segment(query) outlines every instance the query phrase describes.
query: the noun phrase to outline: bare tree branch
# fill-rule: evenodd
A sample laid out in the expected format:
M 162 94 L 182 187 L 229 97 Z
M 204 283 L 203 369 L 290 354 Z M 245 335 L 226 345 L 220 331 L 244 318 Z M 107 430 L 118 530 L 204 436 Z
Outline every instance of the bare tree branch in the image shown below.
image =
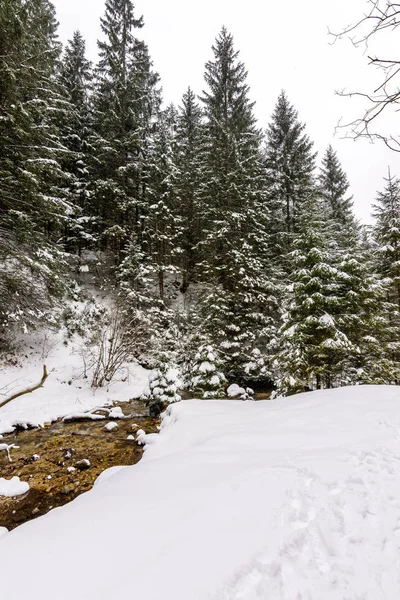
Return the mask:
M 32 392 L 42 387 L 48 377 L 47 369 L 45 364 L 43 367 L 43 373 L 42 378 L 38 384 L 33 386 L 31 386 L 14 394 L 6 399 L 0 402 L 0 407 L 3 407 L 10 402 L 15 399 L 21 396 Z
M 372 93 L 365 93 L 357 91 L 336 91 L 338 95 L 344 97 L 352 97 L 356 96 L 364 98 L 368 101 L 369 105 L 360 117 L 349 123 L 343 124 L 339 123 L 335 131 L 346 130 L 345 137 L 356 140 L 360 138 L 366 138 L 372 141 L 378 140 L 384 142 L 387 147 L 396 152 L 400 152 L 400 135 L 394 134 L 386 135 L 379 131 L 378 119 L 389 109 L 396 111 L 400 110 L 400 90 L 397 80 L 400 70 L 400 59 L 380 58 L 376 56 L 368 55 L 369 64 L 383 72 L 383 80 Z M 355 47 L 365 44 L 365 51 L 372 37 L 389 30 L 395 31 L 400 25 L 400 3 L 383 0 L 367 0 L 368 10 L 357 22 L 348 26 L 339 33 L 328 32 L 333 38 L 333 43 L 347 35 Z

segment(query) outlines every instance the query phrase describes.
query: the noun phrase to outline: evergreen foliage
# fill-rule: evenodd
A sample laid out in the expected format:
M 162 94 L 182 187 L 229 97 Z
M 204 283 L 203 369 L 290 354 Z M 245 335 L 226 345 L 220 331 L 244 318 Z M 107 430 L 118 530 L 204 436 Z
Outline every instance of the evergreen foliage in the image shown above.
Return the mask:
M 101 21 L 101 26 L 105 41 L 98 41 L 100 62 L 97 66 L 93 102 L 93 115 L 95 135 L 93 140 L 94 152 L 92 170 L 94 180 L 95 200 L 105 247 L 109 248 L 113 253 L 117 262 L 121 261 L 124 249 L 131 233 L 140 229 L 143 203 L 143 154 L 146 150 L 146 130 L 155 111 L 158 107 L 160 100 L 155 90 L 158 78 L 152 71 L 147 49 L 143 42 L 135 38 L 134 31 L 143 27 L 143 19 L 134 17 L 134 7 L 131 0 L 107 0 L 105 7 L 105 14 Z
M 269 125 L 267 129 L 267 138 L 265 154 L 265 159 L 269 192 L 269 203 L 273 220 L 273 230 L 280 248 L 290 245 L 290 234 L 298 233 L 302 209 L 305 204 L 315 192 L 315 179 L 314 174 L 316 153 L 313 152 L 313 144 L 305 132 L 305 125 L 298 120 L 298 113 L 290 103 L 284 91 L 282 91 L 279 96 Z
M 118 326 L 123 340 L 129 340 L 129 353 L 154 370 L 149 403 L 154 411 L 180 398 L 178 392 L 183 385 L 203 397 L 221 397 L 228 382 L 275 387 L 278 393 L 289 394 L 308 389 L 362 383 L 400 383 L 400 180 L 390 176 L 376 200 L 372 232 L 360 226 L 354 217 L 348 179 L 332 146 L 328 146 L 317 175 L 313 145 L 284 91 L 279 96 L 265 136 L 257 124 L 245 67 L 226 28 L 219 33 L 205 68 L 206 89 L 198 101 L 190 88 L 184 93 L 180 107 L 163 106 L 158 75 L 154 71 L 148 47 L 137 35 L 144 25 L 131 0 L 106 0 L 98 62 L 94 69 L 85 56 L 85 40 L 77 30 L 62 52 L 54 7 L 49 0 L 1 0 L 0 15 L 0 334 L 55 322 L 55 308 L 68 290 L 68 275 L 85 249 L 104 254 L 102 265 L 111 263 L 118 299 Z M 103 346 L 117 339 L 104 333 Z M 103 284 L 106 276 L 99 262 Z
M 265 213 L 264 198 L 265 193 L 261 152 L 261 132 L 257 129 L 246 81 L 247 73 L 234 48 L 232 36 L 223 28 L 213 47 L 214 59 L 206 64 L 205 80 L 209 89 L 202 97 L 205 117 L 203 151 L 203 184 L 201 189 L 203 237 L 200 243 L 202 260 L 199 266 L 203 280 L 208 283 L 208 290 L 203 299 L 203 312 L 205 316 L 205 325 L 214 346 L 224 358 L 224 369 L 227 375 L 236 376 L 244 371 L 247 365 L 253 364 L 251 357 L 254 350 L 267 354 L 275 334 L 273 315 L 276 310 L 273 284 L 269 276 L 271 269 L 268 253 L 268 219 Z M 256 377 L 261 375 L 268 379 L 268 373 L 252 373 Z
M 340 164 L 338 157 L 331 145 L 329 145 L 322 160 L 318 181 L 320 195 L 323 200 L 322 208 L 326 213 L 329 220 L 332 239 L 340 249 L 349 251 L 352 248 L 356 248 L 360 241 L 360 235 L 359 226 L 354 217 L 352 197 L 348 195 L 349 183 L 347 177 Z
M 384 305 L 386 316 L 386 345 L 387 357 L 395 367 L 393 378 L 397 384 L 400 380 L 400 268 L 400 180 L 389 175 L 384 190 L 378 194 L 374 210 L 374 215 L 376 222 L 374 229 L 374 238 L 376 250 L 376 256 L 375 263 L 377 271 L 385 283 L 385 300 Z
M 200 218 L 202 209 L 201 202 L 202 162 L 203 127 L 202 118 L 202 111 L 192 90 L 188 88 L 182 99 L 182 105 L 178 110 L 175 139 L 174 162 L 175 174 L 174 174 L 177 211 L 181 225 L 181 256 L 178 262 L 182 273 L 182 291 L 186 292 L 190 283 L 196 280 L 195 268 L 199 261 L 199 244 L 202 238 L 201 220 Z
M 382 299 L 382 289 L 361 246 L 353 246 L 350 252 L 341 248 L 332 238 L 331 215 L 323 211 L 323 200 L 306 204 L 303 215 L 302 232 L 295 239 L 295 249 L 291 256 L 293 267 L 284 322 L 281 330 L 280 345 L 275 364 L 278 372 L 278 388 L 281 393 L 286 394 L 312 389 L 359 383 L 382 383 L 390 380 L 390 366 L 386 360 L 382 345 L 385 322 L 381 315 Z
M 173 157 L 176 122 L 176 109 L 171 105 L 166 111 L 160 111 L 149 143 L 147 165 L 147 196 L 148 202 L 147 213 L 143 223 L 145 251 L 153 266 L 157 281 L 158 295 L 163 303 L 166 299 L 166 293 L 165 286 L 167 273 L 173 274 L 176 270 L 177 257 L 180 253 L 181 226 L 177 208 L 177 202 L 174 183 L 175 175 L 175 170 Z
M 67 183 L 71 202 L 74 208 L 74 216 L 65 232 L 66 247 L 71 251 L 76 251 L 80 254 L 83 247 L 96 244 L 96 233 L 94 213 L 92 202 L 91 184 L 88 166 L 93 149 L 90 145 L 90 139 L 92 135 L 91 122 L 90 95 L 92 76 L 92 66 L 85 56 L 85 42 L 80 32 L 75 30 L 72 38 L 66 45 L 59 69 L 58 79 L 61 90 L 65 98 L 62 107 L 60 126 L 60 133 L 64 145 L 68 150 L 63 161 L 63 168 L 69 175 Z
M 226 382 L 226 378 L 220 369 L 221 363 L 216 354 L 212 346 L 209 345 L 205 346 L 200 346 L 194 358 L 194 362 L 192 368 L 192 377 L 189 383 L 189 387 L 193 391 L 195 395 L 199 395 L 204 398 L 219 398 L 225 396 L 225 391 L 224 386 Z
M 346 175 L 341 166 L 336 153 L 329 144 L 323 158 L 319 176 L 319 182 L 321 194 L 331 211 L 333 219 L 339 224 L 343 225 L 354 224 L 354 219 L 352 197 L 348 196 L 349 183 Z
M 303 213 L 303 231 L 295 238 L 295 248 L 291 255 L 293 269 L 288 290 L 289 294 L 286 313 L 281 331 L 280 349 L 275 363 L 278 371 L 279 392 L 285 394 L 303 391 L 317 387 L 332 387 L 335 373 L 342 368 L 342 362 L 352 349 L 351 342 L 341 329 L 338 312 L 340 308 L 340 287 L 338 283 L 339 274 L 337 267 L 332 265 L 332 257 L 329 252 L 326 233 L 326 224 L 319 216 L 322 208 L 315 202 L 309 202 L 307 211 Z
M 151 392 L 150 403 L 153 404 L 157 402 L 166 403 L 173 403 L 181 400 L 181 396 L 177 393 L 181 389 L 182 385 L 178 370 L 167 363 L 161 362 L 159 367 L 152 375 L 150 379 L 150 388 Z
M 1 228 L 0 255 L 1 262 L 0 285 L 1 302 L 0 315 L 1 324 L 14 322 L 24 329 L 41 321 L 50 322 L 49 310 L 54 300 L 62 294 L 64 287 L 60 273 L 63 261 L 62 248 L 58 248 L 56 244 L 72 210 L 66 186 L 68 177 L 61 167 L 66 150 L 60 138 L 57 120 L 62 99 L 54 79 L 61 48 L 57 38 L 57 24 L 53 5 L 46 0 L 7 0 L 0 4 L 0 209 Z

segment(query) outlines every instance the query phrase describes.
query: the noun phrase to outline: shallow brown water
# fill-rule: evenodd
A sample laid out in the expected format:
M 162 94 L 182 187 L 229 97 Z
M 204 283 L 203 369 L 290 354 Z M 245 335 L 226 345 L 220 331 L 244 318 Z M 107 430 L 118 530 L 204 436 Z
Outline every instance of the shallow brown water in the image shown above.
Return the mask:
M 9 479 L 13 476 L 19 476 L 22 481 L 29 481 L 30 491 L 23 496 L 12 498 L 0 497 L 0 527 L 5 527 L 10 530 L 25 522 L 44 514 L 53 508 L 66 504 L 82 493 L 90 490 L 99 474 L 109 467 L 120 465 L 133 465 L 141 459 L 144 449 L 134 441 L 126 439 L 128 435 L 135 434 L 136 429 L 142 429 L 147 433 L 154 433 L 158 431 L 159 419 L 132 416 L 118 421 L 118 429 L 109 432 L 103 428 L 109 420 L 64 423 L 60 420 L 43 428 L 17 432 L 3 437 L 1 443 L 15 444 L 21 448 L 11 450 L 12 463 L 9 463 L 6 453 L 0 452 L 0 476 Z M 128 404 L 120 404 L 125 415 L 132 412 Z M 79 469 L 87 465 L 78 464 L 85 459 L 91 463 L 89 468 Z M 67 467 L 76 467 L 72 473 L 67 472 Z

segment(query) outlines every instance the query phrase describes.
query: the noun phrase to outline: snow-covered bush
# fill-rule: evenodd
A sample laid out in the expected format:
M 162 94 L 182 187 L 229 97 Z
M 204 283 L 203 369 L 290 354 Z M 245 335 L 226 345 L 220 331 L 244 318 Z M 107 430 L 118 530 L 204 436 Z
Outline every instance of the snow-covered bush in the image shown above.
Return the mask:
M 262 353 L 258 348 L 254 348 L 250 353 L 248 362 L 244 364 L 244 372 L 246 376 L 250 379 L 255 380 L 261 380 L 270 378 L 271 376 L 267 363 L 265 354 Z M 270 342 L 271 348 L 275 342 L 275 337 Z
M 179 369 L 174 366 L 167 363 L 161 363 L 158 369 L 153 372 L 150 377 L 150 392 L 151 392 L 149 404 L 163 403 L 173 403 L 181 400 L 181 396 L 177 393 L 184 386 L 180 376 Z
M 192 369 L 192 375 L 189 386 L 193 392 L 200 395 L 204 398 L 217 398 L 225 396 L 224 386 L 226 382 L 226 378 L 220 370 L 220 364 L 217 355 L 212 346 L 208 345 L 204 345 L 199 347 L 198 351 L 195 357 Z
M 99 303 L 92 297 L 88 299 L 85 297 L 79 298 L 77 301 L 69 303 L 63 311 L 63 321 L 66 329 L 67 337 L 70 338 L 76 333 L 82 337 L 93 335 L 105 321 L 109 320 L 109 316 L 107 316 L 107 310 L 105 306 Z

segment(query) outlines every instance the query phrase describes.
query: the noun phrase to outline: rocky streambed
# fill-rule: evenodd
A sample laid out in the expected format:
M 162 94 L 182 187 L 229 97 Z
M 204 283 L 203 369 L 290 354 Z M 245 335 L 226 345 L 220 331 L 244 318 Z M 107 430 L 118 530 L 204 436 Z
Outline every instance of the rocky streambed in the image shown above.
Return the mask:
M 10 450 L 11 462 L 9 462 L 6 452 L 0 452 L 0 477 L 8 480 L 15 476 L 29 483 L 30 489 L 24 495 L 13 497 L 0 497 L 0 527 L 5 527 L 10 530 L 25 522 L 44 514 L 53 508 L 66 504 L 82 493 L 90 490 L 98 476 L 107 468 L 120 465 L 132 465 L 138 462 L 142 456 L 143 448 L 136 439 L 136 432 L 141 429 L 148 433 L 157 433 L 160 420 L 143 415 L 143 407 L 135 403 L 119 404 L 126 417 L 118 420 L 109 418 L 106 411 L 96 411 L 106 417 L 101 420 L 93 420 L 82 417 L 77 421 L 66 422 L 58 421 L 47 425 L 42 429 L 21 430 L 4 436 L 0 443 L 19 446 Z M 117 426 L 105 427 L 110 421 L 115 422 Z

